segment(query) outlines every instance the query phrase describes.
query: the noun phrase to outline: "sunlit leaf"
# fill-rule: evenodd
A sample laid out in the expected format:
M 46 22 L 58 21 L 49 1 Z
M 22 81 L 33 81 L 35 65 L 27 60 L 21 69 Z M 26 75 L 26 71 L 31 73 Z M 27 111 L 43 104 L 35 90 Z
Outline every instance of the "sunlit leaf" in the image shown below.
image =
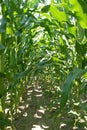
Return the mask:
M 41 16 L 41 18 L 46 18 L 50 20 L 53 18 L 50 16 L 50 15 L 46 13 L 42 13 Z
M 55 19 L 61 22 L 63 21 L 67 21 L 67 16 L 65 12 L 61 11 L 58 10 L 56 6 L 52 5 L 51 4 L 50 11 L 52 15 L 53 15 Z
M 73 11 L 75 11 L 76 16 L 80 24 L 83 28 L 87 28 L 87 13 L 84 13 L 82 7 L 79 3 L 78 0 L 70 0 L 70 2 L 72 5 Z
M 69 31 L 71 35 L 72 34 L 75 38 L 76 36 L 76 27 L 74 25 L 73 27 L 69 27 Z
M 76 116 L 80 116 L 79 115 L 76 111 L 71 110 L 69 113 L 70 114 L 72 114 Z

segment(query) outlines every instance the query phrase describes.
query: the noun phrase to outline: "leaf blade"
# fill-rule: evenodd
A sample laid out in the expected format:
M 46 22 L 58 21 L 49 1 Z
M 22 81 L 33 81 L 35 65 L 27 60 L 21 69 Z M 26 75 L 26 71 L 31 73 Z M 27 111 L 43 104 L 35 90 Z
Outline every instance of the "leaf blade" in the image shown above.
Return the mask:
M 74 81 L 80 74 L 80 76 L 84 74 L 86 71 L 87 73 L 87 69 L 81 70 L 83 69 L 75 68 L 74 67 L 73 71 L 71 71 L 69 75 L 67 77 L 65 82 L 63 86 L 63 89 L 61 97 L 60 108 L 61 109 L 65 106 L 68 99 L 68 96 L 71 91 L 73 79 Z
M 50 11 L 52 15 L 53 15 L 55 19 L 61 22 L 63 21 L 67 21 L 67 17 L 65 12 L 61 11 L 59 11 L 56 7 L 56 6 L 51 5 L 50 7 Z

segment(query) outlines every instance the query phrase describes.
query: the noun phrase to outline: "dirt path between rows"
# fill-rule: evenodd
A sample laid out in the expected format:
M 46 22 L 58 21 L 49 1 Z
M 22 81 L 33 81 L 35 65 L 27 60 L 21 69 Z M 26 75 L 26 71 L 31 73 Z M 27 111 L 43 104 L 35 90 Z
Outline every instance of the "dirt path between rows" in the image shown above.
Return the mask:
M 14 122 L 15 128 L 17 130 L 54 130 L 52 129 L 51 129 L 53 124 L 53 120 L 54 119 L 50 118 L 50 114 L 47 110 L 47 106 L 49 102 L 49 100 L 43 93 L 43 91 L 41 87 L 39 86 L 34 86 L 36 87 L 31 87 L 27 89 L 23 97 L 22 103 L 20 104 L 19 108 L 18 112 L 19 111 L 15 118 Z M 56 128 L 55 130 L 57 130 Z
M 75 129 L 73 126 L 73 124 L 71 124 L 71 119 L 66 117 L 68 116 L 67 115 L 60 118 L 58 122 L 58 119 L 56 124 L 55 121 L 57 120 L 54 120 L 54 118 L 48 110 L 49 106 L 49 103 L 51 99 L 51 97 L 46 95 L 45 93 L 44 95 L 44 88 L 37 84 L 35 86 L 35 83 L 32 87 L 28 87 L 25 92 L 23 96 L 22 102 L 20 104 L 18 109 L 18 113 L 16 115 L 14 119 L 14 120 L 13 124 L 14 122 L 15 129 L 12 130 L 84 130 L 84 128 L 82 129 L 81 127 L 81 129 L 76 127 Z M 66 123 L 64 122 L 68 122 L 68 126 Z M 55 112 L 54 110 L 54 114 L 55 116 Z
M 18 113 L 16 114 L 14 118 L 14 122 L 13 123 L 15 128 L 11 130 L 87 130 L 84 128 L 84 124 L 82 125 L 81 123 L 81 128 L 75 127 L 73 127 L 74 122 L 73 118 L 69 117 L 66 113 L 66 115 L 62 115 L 60 118 L 56 118 L 56 121 L 53 115 L 52 117 L 52 112 L 54 116 L 55 114 L 56 116 L 56 110 L 58 110 L 58 107 L 51 112 L 48 111 L 50 106 L 50 101 L 54 100 L 53 99 L 52 95 L 46 93 L 46 87 L 43 86 L 45 85 L 41 83 L 41 87 L 37 82 L 33 84 L 32 83 L 32 87 L 27 87 L 27 88 L 24 94 L 23 93 L 23 98 L 20 104 L 18 109 Z M 46 84 L 45 86 L 47 86 Z

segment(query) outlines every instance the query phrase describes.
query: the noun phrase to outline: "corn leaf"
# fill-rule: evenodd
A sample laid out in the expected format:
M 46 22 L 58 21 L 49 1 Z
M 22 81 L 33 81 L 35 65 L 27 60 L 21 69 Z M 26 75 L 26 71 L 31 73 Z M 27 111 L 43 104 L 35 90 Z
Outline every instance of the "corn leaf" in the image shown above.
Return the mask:
M 71 5 L 72 3 L 72 8 L 73 10 L 76 14 L 77 19 L 79 22 L 82 28 L 87 28 L 87 13 L 84 12 L 82 7 L 78 1 L 79 0 L 70 0 Z
M 4 45 L 0 44 L 0 51 L 5 49 Z
M 71 71 L 69 75 L 68 75 L 66 80 L 63 86 L 63 89 L 61 99 L 60 107 L 61 109 L 65 106 L 68 99 L 68 96 L 71 91 L 72 85 L 73 80 L 77 78 L 79 76 L 80 76 L 86 72 L 87 72 L 87 69 L 83 70 L 78 68 L 74 68 L 73 71 Z
M 57 6 L 51 5 L 50 7 L 50 11 L 54 18 L 59 21 L 62 22 L 63 21 L 67 21 L 67 17 L 65 12 L 61 11 L 60 11 L 55 7 Z
M 47 13 L 49 11 L 50 5 L 47 5 L 43 7 L 41 11 L 43 13 Z

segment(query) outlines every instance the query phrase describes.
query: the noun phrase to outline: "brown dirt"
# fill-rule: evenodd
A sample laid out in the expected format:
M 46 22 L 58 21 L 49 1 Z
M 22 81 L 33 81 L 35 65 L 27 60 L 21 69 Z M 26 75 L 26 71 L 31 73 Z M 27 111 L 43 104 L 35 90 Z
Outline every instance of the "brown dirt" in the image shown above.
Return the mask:
M 49 113 L 48 109 L 50 98 L 48 96 L 44 95 L 44 91 L 41 86 L 35 85 L 32 86 L 34 87 L 29 87 L 24 94 L 22 101 L 19 106 L 18 111 L 18 112 L 14 118 L 14 122 L 13 122 L 15 127 L 14 130 L 83 130 L 81 129 L 76 128 L 74 127 L 73 129 L 72 125 L 70 126 L 71 123 L 70 122 L 68 126 L 65 124 L 64 123 L 64 119 L 66 122 L 67 118 L 68 117 L 64 117 L 62 118 L 63 120 L 59 120 L 59 125 L 57 121 L 57 124 L 56 124 L 53 117 L 52 118 L 50 111 Z
M 42 88 L 37 86 L 33 87 L 27 89 L 25 94 L 24 94 L 22 102 L 19 107 L 18 109 L 18 113 L 15 117 L 14 121 L 15 129 L 18 130 L 51 130 L 53 120 L 54 119 L 50 118 L 50 114 L 47 110 L 47 104 L 49 103 L 49 99 L 47 99 L 43 93 L 42 89 L 40 89 Z

